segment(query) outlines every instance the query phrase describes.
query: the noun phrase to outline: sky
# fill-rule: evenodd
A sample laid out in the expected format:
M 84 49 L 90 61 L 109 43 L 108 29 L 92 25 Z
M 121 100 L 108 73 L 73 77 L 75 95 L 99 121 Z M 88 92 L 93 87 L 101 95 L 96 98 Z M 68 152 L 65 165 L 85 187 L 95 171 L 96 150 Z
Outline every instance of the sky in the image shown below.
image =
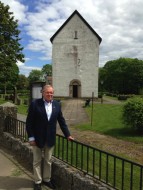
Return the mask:
M 24 48 L 23 52 L 25 56 L 25 63 L 18 62 L 17 64 L 19 68 L 21 74 L 28 76 L 31 71 L 35 69 L 40 70 L 42 69 L 43 65 L 52 63 L 52 45 L 50 39 L 61 26 L 69 17 L 76 9 L 102 39 L 100 46 L 99 61 L 99 67 L 103 67 L 106 63 L 108 61 L 117 59 L 121 57 L 136 58 L 143 60 L 143 13 L 142 9 L 143 5 L 143 0 L 0 0 L 2 2 L 6 5 L 10 5 L 10 11 L 14 12 L 15 19 L 18 19 L 19 28 L 21 31 L 20 35 L 21 39 L 20 44 Z

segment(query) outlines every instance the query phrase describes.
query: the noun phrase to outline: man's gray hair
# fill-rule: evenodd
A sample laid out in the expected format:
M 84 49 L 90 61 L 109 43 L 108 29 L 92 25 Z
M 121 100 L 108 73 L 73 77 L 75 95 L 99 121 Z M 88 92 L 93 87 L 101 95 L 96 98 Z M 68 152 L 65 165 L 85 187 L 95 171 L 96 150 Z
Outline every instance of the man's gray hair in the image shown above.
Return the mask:
M 52 86 L 52 85 L 47 84 L 43 86 L 42 91 L 43 91 L 48 88 L 52 88 L 53 90 L 54 91 L 53 87 Z

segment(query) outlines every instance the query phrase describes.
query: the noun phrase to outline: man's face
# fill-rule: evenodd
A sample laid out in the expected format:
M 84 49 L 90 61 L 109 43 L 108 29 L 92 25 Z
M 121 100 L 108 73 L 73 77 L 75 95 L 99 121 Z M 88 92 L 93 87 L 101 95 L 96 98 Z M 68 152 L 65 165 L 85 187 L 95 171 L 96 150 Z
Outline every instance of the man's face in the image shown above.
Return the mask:
M 47 101 L 51 101 L 53 98 L 53 96 L 54 92 L 52 87 L 48 87 L 48 88 L 43 89 L 43 93 L 41 94 L 43 94 L 43 98 Z

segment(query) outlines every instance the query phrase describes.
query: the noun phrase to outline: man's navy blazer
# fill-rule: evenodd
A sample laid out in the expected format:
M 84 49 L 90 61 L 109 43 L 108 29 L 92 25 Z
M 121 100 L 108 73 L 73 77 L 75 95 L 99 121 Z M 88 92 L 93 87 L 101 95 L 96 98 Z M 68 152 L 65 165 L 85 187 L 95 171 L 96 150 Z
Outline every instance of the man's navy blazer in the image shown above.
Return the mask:
M 56 128 L 57 120 L 63 133 L 65 137 L 71 136 L 67 126 L 64 118 L 62 114 L 61 107 L 60 103 L 55 100 L 52 101 L 52 112 L 50 120 L 48 121 L 47 115 L 46 113 L 44 100 L 41 98 L 42 99 L 37 99 L 33 101 L 29 107 L 29 109 L 26 121 L 26 127 L 27 133 L 29 138 L 34 136 L 36 144 L 39 148 L 43 148 L 46 145 L 50 147 L 54 146 L 55 145 L 56 137 Z

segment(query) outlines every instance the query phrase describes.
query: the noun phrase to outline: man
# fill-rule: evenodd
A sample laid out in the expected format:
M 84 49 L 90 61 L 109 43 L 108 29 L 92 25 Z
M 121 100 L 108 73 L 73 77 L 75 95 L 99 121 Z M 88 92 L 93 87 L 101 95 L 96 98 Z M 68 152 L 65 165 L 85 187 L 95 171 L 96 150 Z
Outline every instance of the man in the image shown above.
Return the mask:
M 51 159 L 56 139 L 56 128 L 57 120 L 63 133 L 68 140 L 73 140 L 73 137 L 71 136 L 69 131 L 62 113 L 60 103 L 53 99 L 54 90 L 53 87 L 49 85 L 45 85 L 43 88 L 42 93 L 42 97 L 41 99 L 37 99 L 31 103 L 26 121 L 26 128 L 29 139 L 29 143 L 33 148 L 33 162 L 34 182 L 35 180 L 34 186 L 34 190 L 41 190 L 41 185 L 42 183 L 52 189 L 56 188 L 51 178 Z M 43 151 L 44 153 L 44 161 L 43 168 L 41 168 L 42 154 Z

